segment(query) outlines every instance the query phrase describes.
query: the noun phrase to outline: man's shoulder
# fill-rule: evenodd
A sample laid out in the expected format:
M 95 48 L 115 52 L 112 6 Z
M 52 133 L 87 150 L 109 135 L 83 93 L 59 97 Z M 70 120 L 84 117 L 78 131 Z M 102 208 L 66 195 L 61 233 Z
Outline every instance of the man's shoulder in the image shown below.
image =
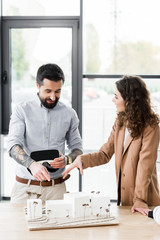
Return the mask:
M 23 109 L 24 110 L 29 108 L 35 105 L 36 103 L 36 99 L 32 98 L 33 99 L 26 100 L 17 104 L 15 108 L 18 109 Z

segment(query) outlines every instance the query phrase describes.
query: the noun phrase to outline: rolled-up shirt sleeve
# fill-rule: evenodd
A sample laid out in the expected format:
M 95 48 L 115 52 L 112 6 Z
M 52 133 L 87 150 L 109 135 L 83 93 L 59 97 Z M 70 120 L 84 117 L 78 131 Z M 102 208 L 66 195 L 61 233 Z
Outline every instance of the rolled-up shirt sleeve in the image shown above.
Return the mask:
M 7 140 L 7 149 L 9 153 L 11 149 L 15 144 L 16 144 L 20 145 L 23 149 L 24 141 L 25 127 L 25 123 L 22 110 L 20 106 L 18 106 L 20 105 L 16 106 L 11 116 L 11 118 L 9 128 L 9 132 Z

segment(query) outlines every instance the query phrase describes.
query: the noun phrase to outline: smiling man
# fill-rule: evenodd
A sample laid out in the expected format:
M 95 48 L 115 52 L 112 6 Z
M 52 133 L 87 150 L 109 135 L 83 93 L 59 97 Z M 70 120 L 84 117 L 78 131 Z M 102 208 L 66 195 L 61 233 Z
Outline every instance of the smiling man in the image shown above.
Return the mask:
M 16 173 L 16 181 L 11 194 L 11 199 L 12 203 L 25 202 L 30 198 L 40 198 L 44 201 L 50 199 L 62 199 L 66 189 L 64 180 L 62 177 L 62 173 L 66 165 L 74 161 L 76 157 L 82 153 L 82 143 L 78 128 L 79 122 L 76 112 L 71 108 L 59 101 L 63 84 L 65 80 L 63 71 L 57 64 L 47 64 L 41 66 L 38 70 L 36 80 L 38 91 L 36 98 L 27 101 L 18 105 L 15 109 L 11 117 L 8 140 L 8 150 L 11 157 L 17 162 Z M 39 159 L 33 159 L 33 152 L 41 151 L 39 153 L 51 151 L 49 150 L 58 150 L 59 154 L 55 159 L 53 155 L 54 161 L 49 162 L 49 168 L 39 162 Z M 71 153 L 67 156 L 65 156 L 65 141 Z M 53 172 L 48 170 L 53 168 Z

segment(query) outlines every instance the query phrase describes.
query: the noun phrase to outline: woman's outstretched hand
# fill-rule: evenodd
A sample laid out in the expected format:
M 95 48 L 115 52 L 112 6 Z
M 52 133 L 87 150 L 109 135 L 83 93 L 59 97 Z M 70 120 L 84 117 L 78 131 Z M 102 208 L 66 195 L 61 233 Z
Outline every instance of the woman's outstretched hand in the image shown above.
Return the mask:
M 81 156 L 77 156 L 77 157 L 73 163 L 62 173 L 64 179 L 67 175 L 68 175 L 71 170 L 75 168 L 78 168 L 81 174 L 82 175 L 83 175 L 83 171 L 82 164 Z

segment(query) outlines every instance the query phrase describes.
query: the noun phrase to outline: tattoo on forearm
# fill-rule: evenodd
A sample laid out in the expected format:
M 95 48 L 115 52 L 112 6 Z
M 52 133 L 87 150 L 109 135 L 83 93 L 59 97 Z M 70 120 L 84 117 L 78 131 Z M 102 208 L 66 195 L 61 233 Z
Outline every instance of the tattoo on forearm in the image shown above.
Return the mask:
M 16 144 L 18 145 L 15 145 L 11 148 L 10 153 L 11 157 L 18 163 L 28 168 L 34 160 L 27 155 L 20 145 Z
M 71 158 L 73 162 L 79 154 L 80 156 L 83 152 L 79 149 L 76 149 L 72 150 L 72 151 L 69 155 Z

